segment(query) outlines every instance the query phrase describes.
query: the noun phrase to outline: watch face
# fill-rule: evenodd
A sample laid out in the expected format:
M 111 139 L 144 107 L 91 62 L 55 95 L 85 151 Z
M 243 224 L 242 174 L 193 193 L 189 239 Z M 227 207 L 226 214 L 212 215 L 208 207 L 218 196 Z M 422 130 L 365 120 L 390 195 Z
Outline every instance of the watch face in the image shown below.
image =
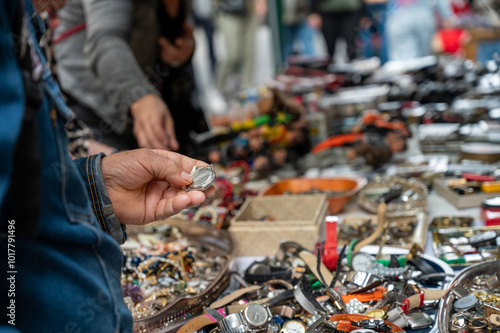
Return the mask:
M 306 332 L 306 328 L 305 324 L 297 320 L 289 320 L 284 324 L 282 329 L 282 333 L 302 333 Z
M 351 263 L 352 268 L 356 271 L 368 271 L 372 266 L 375 260 L 376 259 L 372 256 L 366 253 L 362 252 L 358 252 L 354 254 L 352 258 Z
M 196 167 L 195 165 L 191 173 L 193 180 L 193 182 L 185 188 L 188 190 L 196 190 L 203 191 L 208 189 L 212 184 L 215 179 L 215 172 L 212 166 L 208 166 Z
M 244 313 L 245 318 L 249 324 L 250 325 L 255 327 L 259 327 L 262 326 L 268 322 L 270 318 L 268 310 L 263 306 L 259 304 L 250 304 L 245 308 Z

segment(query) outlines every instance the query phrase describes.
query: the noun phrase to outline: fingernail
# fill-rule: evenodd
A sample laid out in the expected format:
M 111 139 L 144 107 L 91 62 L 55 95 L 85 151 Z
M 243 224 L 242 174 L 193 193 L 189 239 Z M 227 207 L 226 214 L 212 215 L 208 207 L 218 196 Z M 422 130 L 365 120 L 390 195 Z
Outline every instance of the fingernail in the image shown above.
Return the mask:
M 190 174 L 187 173 L 183 171 L 181 173 L 181 177 L 186 180 L 187 180 L 190 184 L 193 180 Z

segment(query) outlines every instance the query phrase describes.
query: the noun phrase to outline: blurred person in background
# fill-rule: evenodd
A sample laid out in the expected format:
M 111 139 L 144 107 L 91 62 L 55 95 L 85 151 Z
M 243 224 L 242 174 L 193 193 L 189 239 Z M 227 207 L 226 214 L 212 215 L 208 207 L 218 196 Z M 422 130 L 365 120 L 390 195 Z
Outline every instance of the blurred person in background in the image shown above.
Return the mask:
M 309 24 L 313 27 L 318 29 L 321 28 L 327 47 L 330 58 L 334 56 L 338 39 L 343 38 L 347 45 L 347 54 L 348 60 L 352 60 L 357 57 L 358 51 L 355 42 L 358 24 L 361 18 L 363 4 L 362 0 L 312 0 L 313 12 L 309 17 Z
M 237 91 L 249 88 L 254 86 L 255 51 L 256 41 L 256 33 L 260 18 L 264 16 L 267 10 L 266 4 L 266 0 L 217 0 L 217 29 L 221 34 L 223 38 L 225 47 L 225 57 L 217 63 L 216 78 L 216 86 L 218 90 L 224 93 L 233 93 Z M 239 77 L 239 86 L 230 83 L 229 77 L 236 73 Z
M 314 55 L 313 37 L 315 29 L 309 25 L 308 16 L 311 10 L 311 0 L 284 0 L 282 3 L 283 7 L 282 16 L 281 18 L 283 26 L 283 47 L 282 51 L 283 55 L 283 60 L 286 64 L 287 57 L 293 54 Z M 300 42 L 300 50 L 297 52 L 294 48 L 296 42 Z
M 437 8 L 444 26 L 447 27 L 452 26 L 455 19 L 450 6 L 449 0 L 435 0 L 435 2 L 428 0 L 388 0 L 388 12 L 386 24 L 386 32 L 389 60 L 407 60 L 432 55 L 432 40 L 438 26 L 435 12 Z
M 365 17 L 362 18 L 360 25 L 360 34 L 362 53 L 365 58 L 376 56 L 380 59 L 383 65 L 387 60 L 387 44 L 385 34 L 385 29 L 387 5 L 387 0 L 365 0 Z
M 210 67 L 212 72 L 215 73 L 216 58 L 214 46 L 214 29 L 213 15 L 214 17 L 213 2 L 210 0 L 192 0 L 192 15 L 195 26 L 202 28 L 205 34 L 207 41 L 209 51 L 210 59 Z
M 129 44 L 132 3 L 127 1 L 113 0 L 104 1 L 90 0 L 75 0 L 68 3 L 59 13 L 59 23 L 54 32 L 54 42 L 58 65 L 60 84 L 67 96 L 69 105 L 79 118 L 92 129 L 98 140 L 117 149 L 130 149 L 138 147 L 158 148 L 176 150 L 180 147 L 176 137 L 173 120 L 169 109 L 162 99 L 158 89 L 149 81 L 147 76 L 141 69 L 133 53 Z M 179 66 L 191 58 L 195 43 L 187 30 L 186 36 L 175 45 L 176 52 L 171 52 L 171 63 Z M 163 51 L 167 46 L 166 41 L 157 39 L 153 42 L 161 45 Z M 140 20 L 144 26 L 152 22 Z M 145 6 L 150 4 L 145 0 Z
M 130 47 L 140 67 L 159 91 L 163 100 L 169 108 L 175 124 L 175 131 L 179 147 L 179 152 L 186 154 L 191 154 L 195 148 L 191 143 L 189 132 L 193 131 L 198 133 L 208 130 L 203 111 L 193 106 L 192 99 L 195 86 L 191 61 L 194 53 L 195 43 L 192 27 L 186 22 L 192 11 L 188 1 L 180 0 L 132 0 L 133 7 L 130 28 Z

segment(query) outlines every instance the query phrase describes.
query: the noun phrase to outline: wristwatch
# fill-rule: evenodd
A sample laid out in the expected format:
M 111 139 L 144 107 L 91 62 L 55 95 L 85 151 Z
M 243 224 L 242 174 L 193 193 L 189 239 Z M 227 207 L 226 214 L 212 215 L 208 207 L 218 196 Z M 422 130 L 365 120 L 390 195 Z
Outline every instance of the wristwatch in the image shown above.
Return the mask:
M 290 320 L 284 323 L 280 332 L 281 333 L 305 333 L 307 329 L 306 325 L 305 325 L 302 321 L 298 320 L 293 319 L 295 320 Z
M 218 322 L 218 326 L 222 333 L 252 333 L 267 331 L 267 323 L 271 320 L 272 316 L 270 309 L 260 304 L 255 303 L 251 303 L 241 312 L 232 314 L 227 316 Z

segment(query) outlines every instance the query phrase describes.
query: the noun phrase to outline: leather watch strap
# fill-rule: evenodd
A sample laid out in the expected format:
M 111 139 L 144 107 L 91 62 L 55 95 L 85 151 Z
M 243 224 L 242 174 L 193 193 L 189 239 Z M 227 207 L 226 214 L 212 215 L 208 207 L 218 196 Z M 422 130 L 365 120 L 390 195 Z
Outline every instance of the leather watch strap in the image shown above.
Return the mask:
M 288 318 L 292 319 L 294 317 L 295 313 L 295 312 L 294 308 L 284 305 L 280 305 L 282 306 L 275 306 L 271 308 L 271 312 L 273 315 L 277 315 Z
M 190 320 L 185 324 L 181 327 L 179 328 L 178 333 L 192 333 L 201 329 L 208 325 L 216 323 L 216 320 L 212 317 L 205 314 L 198 316 Z
M 422 289 L 420 293 L 411 296 L 404 300 L 403 303 L 402 308 L 405 313 L 409 313 L 411 309 L 423 306 L 424 300 L 436 300 L 440 299 L 446 295 L 449 291 L 449 289 L 443 290 L 426 289 Z
M 210 305 L 210 308 L 215 309 L 223 307 L 238 299 L 244 295 L 248 293 L 257 291 L 257 290 L 261 289 L 261 286 L 257 285 L 253 285 L 245 288 L 239 289 L 224 297 L 214 302 Z
M 272 307 L 280 303 L 281 302 L 291 299 L 294 297 L 294 291 L 293 289 L 289 289 L 280 293 L 274 297 L 272 298 L 267 302 L 266 303 L 267 306 Z
M 424 294 L 424 300 L 437 300 L 442 298 L 451 290 L 449 289 L 442 290 L 434 289 L 422 289 L 422 290 Z
M 245 272 L 245 280 L 250 283 L 256 283 L 261 284 L 266 282 L 270 280 L 291 280 L 292 274 L 293 273 L 289 270 L 270 270 L 272 271 L 268 273 L 256 274 L 251 274 L 247 272 Z
M 317 279 L 321 281 L 318 272 L 316 268 L 317 264 L 317 259 L 315 255 L 307 251 L 302 251 L 299 255 L 300 257 L 305 263 Z M 321 265 L 321 274 L 323 275 L 325 282 L 329 285 L 330 285 L 334 277 L 334 276 L 322 262 Z M 339 286 L 341 285 L 338 281 L 335 286 Z
M 249 304 L 255 304 L 253 303 L 259 304 L 263 304 L 269 300 L 269 298 L 262 298 L 264 299 L 259 299 L 248 303 L 240 304 L 235 304 L 229 305 L 225 307 L 226 309 L 227 314 L 231 314 L 243 311 Z

